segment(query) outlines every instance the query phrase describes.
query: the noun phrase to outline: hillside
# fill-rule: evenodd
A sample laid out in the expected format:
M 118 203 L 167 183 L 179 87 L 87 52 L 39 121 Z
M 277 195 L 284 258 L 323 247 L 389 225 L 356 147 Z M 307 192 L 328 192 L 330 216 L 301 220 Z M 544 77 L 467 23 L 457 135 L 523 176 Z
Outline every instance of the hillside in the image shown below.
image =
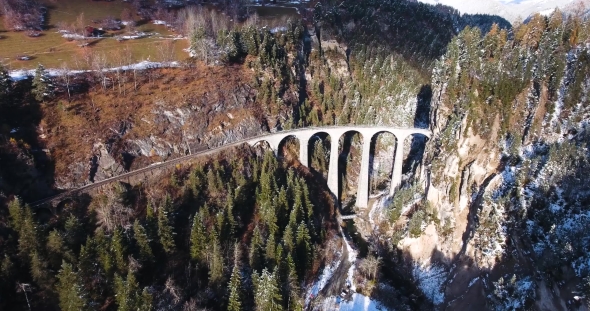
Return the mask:
M 438 4 L 453 7 L 463 14 L 483 14 L 500 16 L 513 23 L 519 20 L 521 21 L 530 17 L 536 13 L 540 13 L 544 15 L 550 15 L 556 8 L 565 12 L 571 13 L 581 9 L 584 14 L 590 2 L 583 0 L 555 0 L 551 1 L 537 0 L 527 0 L 523 1 L 513 0 L 468 1 L 448 0 L 418 0 L 421 2 L 436 5 Z

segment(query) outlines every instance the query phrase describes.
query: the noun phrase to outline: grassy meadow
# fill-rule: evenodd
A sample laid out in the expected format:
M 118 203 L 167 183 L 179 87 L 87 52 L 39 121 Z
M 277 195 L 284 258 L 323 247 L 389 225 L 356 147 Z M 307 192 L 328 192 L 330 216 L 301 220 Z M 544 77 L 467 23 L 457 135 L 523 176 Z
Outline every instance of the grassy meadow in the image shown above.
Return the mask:
M 70 25 L 75 22 L 80 13 L 84 13 L 84 17 L 86 25 L 95 26 L 92 20 L 101 20 L 110 15 L 119 19 L 123 10 L 132 7 L 127 3 L 122 1 L 104 2 L 106 1 L 74 0 L 59 1 L 44 1 L 48 9 L 47 20 L 48 27 L 42 33 L 41 37 L 28 37 L 25 32 L 14 32 L 4 29 L 2 17 L 0 17 L 0 61 L 11 69 L 29 69 L 34 68 L 40 63 L 49 68 L 61 67 L 64 63 L 73 69 L 85 69 L 89 66 L 85 60 L 88 54 L 99 55 L 104 55 L 109 65 L 116 65 L 124 49 L 128 49 L 135 62 L 144 60 L 161 61 L 161 53 L 159 48 L 166 41 L 170 41 L 175 34 L 162 25 L 147 23 L 136 27 L 138 31 L 154 33 L 153 36 L 144 38 L 119 42 L 113 37 L 100 38 L 89 40 L 89 47 L 80 47 L 78 41 L 69 41 L 62 36 L 55 25 L 62 21 Z M 175 40 L 171 46 L 174 56 L 178 60 L 186 59 L 189 55 L 182 50 L 188 47 L 188 40 Z M 16 59 L 21 55 L 31 56 L 31 60 L 23 61 Z M 127 30 L 123 29 L 121 31 L 109 32 L 109 35 L 125 34 Z M 136 15 L 135 20 L 140 20 Z

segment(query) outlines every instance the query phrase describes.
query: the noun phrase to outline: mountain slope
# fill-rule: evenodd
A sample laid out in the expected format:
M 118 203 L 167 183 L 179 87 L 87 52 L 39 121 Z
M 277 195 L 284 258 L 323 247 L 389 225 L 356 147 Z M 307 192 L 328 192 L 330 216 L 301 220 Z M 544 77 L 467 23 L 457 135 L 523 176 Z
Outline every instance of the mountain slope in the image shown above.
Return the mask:
M 487 14 L 500 16 L 512 22 L 516 22 L 519 18 L 524 19 L 535 13 L 549 14 L 556 8 L 566 11 L 572 11 L 576 9 L 580 3 L 584 4 L 587 8 L 590 1 L 586 0 L 499 0 L 477 1 L 447 0 L 419 0 L 422 2 L 434 5 L 438 4 L 450 6 L 457 9 L 464 14 Z

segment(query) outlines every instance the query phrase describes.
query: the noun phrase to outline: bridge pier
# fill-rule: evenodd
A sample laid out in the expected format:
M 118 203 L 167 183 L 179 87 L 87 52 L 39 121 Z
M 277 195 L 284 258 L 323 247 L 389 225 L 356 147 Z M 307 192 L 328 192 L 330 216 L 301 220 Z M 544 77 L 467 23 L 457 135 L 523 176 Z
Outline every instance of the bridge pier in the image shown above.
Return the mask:
M 296 136 L 299 141 L 299 159 L 301 164 L 307 167 L 309 167 L 309 141 L 313 135 L 314 134 L 305 133 L 301 133 Z
M 368 207 L 369 185 L 369 173 L 370 155 L 370 151 L 372 136 L 367 133 L 363 135 L 363 145 L 361 163 L 361 167 L 357 187 L 357 191 L 356 206 L 360 208 L 364 208 Z
M 339 174 L 338 170 L 339 152 L 339 142 L 340 136 L 331 135 L 331 144 L 328 175 L 328 182 L 327 180 L 328 187 L 335 197 L 338 205 L 339 203 Z
M 401 135 L 397 137 L 395 154 L 394 163 L 392 171 L 392 177 L 390 188 L 390 196 L 393 196 L 401 184 L 402 180 L 402 171 L 404 150 L 404 142 L 407 136 L 401 136 Z

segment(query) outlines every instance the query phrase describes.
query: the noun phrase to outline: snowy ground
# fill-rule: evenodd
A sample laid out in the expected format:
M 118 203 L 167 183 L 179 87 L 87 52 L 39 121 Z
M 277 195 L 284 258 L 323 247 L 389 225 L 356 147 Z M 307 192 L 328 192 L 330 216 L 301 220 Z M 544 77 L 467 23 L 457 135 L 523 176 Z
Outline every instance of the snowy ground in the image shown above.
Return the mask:
M 340 264 L 342 260 L 342 250 L 336 254 L 335 260 L 329 265 L 325 267 L 321 274 L 319 278 L 308 291 L 306 298 L 305 305 L 308 306 L 312 298 L 317 296 L 320 291 L 325 287 L 337 268 Z
M 378 302 L 357 292 L 353 277 L 356 269 L 356 265 L 358 253 L 356 249 L 352 247 L 349 241 L 344 237 L 345 246 L 348 254 L 348 258 L 342 258 L 342 260 L 347 260 L 352 264 L 347 273 L 346 282 L 351 285 L 350 289 L 353 294 L 350 300 L 345 301 L 339 296 L 334 296 L 326 298 L 320 305 L 316 305 L 317 310 L 330 310 L 353 311 L 370 311 L 385 310 Z M 306 307 L 309 303 L 309 297 L 315 297 L 329 281 L 337 267 L 338 267 L 341 261 L 336 259 L 332 265 L 326 267 L 321 275 L 308 292 L 306 303 Z M 343 232 L 341 228 L 341 236 L 345 236 Z M 337 258 L 341 256 L 341 252 Z M 315 294 L 312 296 L 309 294 Z
M 104 69 L 105 72 L 120 70 L 126 71 L 127 70 L 140 70 L 156 68 L 161 68 L 178 67 L 181 65 L 176 61 L 167 63 L 159 62 L 152 62 L 147 60 L 141 62 L 125 66 L 109 68 Z M 30 70 L 15 70 L 8 72 L 12 80 L 15 81 L 26 79 L 35 75 L 35 68 Z M 69 75 L 73 75 L 82 73 L 87 72 L 93 72 L 93 70 L 69 70 L 66 72 L 62 69 L 47 69 L 50 76 L 62 76 L 65 72 Z

